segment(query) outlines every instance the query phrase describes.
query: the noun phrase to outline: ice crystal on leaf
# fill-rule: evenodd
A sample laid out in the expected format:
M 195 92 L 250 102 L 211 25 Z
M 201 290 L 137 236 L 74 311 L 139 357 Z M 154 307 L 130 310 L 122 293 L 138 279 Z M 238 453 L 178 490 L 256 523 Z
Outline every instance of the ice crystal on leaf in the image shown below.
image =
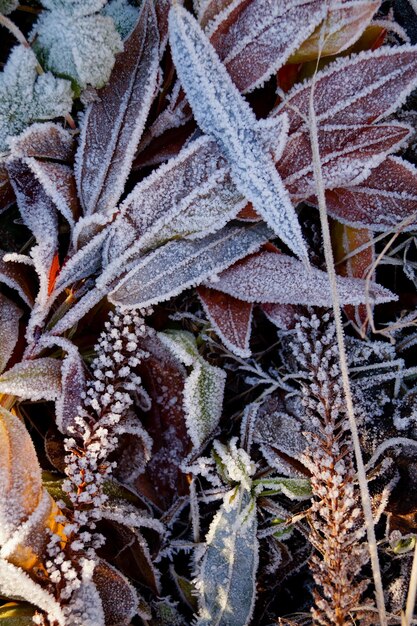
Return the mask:
M 61 391 L 61 379 L 60 362 L 53 358 L 47 357 L 36 359 L 19 362 L 0 376 L 0 393 L 6 393 L 18 396 L 24 399 L 29 399 L 33 401 L 42 399 L 47 400 L 55 400 L 59 395 Z
M 282 240 L 301 258 L 308 263 L 307 252 L 295 212 L 288 194 L 276 170 L 270 151 L 270 139 L 272 131 L 280 148 L 274 152 L 282 153 L 287 133 L 285 117 L 275 120 L 257 121 L 252 109 L 240 94 L 214 49 L 193 17 L 179 5 L 173 5 L 170 15 L 170 42 L 175 66 L 198 124 L 203 131 L 215 139 L 228 162 L 234 183 Z
M 8 147 L 8 138 L 17 135 L 33 122 L 64 116 L 72 109 L 72 90 L 69 82 L 60 78 L 56 78 L 49 72 L 39 76 L 37 72 L 38 63 L 35 55 L 30 48 L 20 45 L 13 49 L 0 76 L 0 151 L 5 151 Z
M 71 2 L 54 1 L 48 0 L 43 3 L 48 10 L 41 13 L 40 17 L 33 30 L 36 35 L 35 48 L 39 53 L 46 67 L 57 74 L 71 79 L 77 87 L 83 89 L 88 85 L 98 88 L 103 86 L 108 80 L 115 61 L 115 54 L 123 49 L 123 44 L 112 19 L 96 12 L 105 4 L 100 0 L 94 0 L 86 3 L 77 1 Z
M 123 40 L 130 34 L 133 29 L 138 18 L 138 8 L 126 0 L 110 0 L 103 10 L 103 14 L 112 18 L 115 24 L 115 26 Z

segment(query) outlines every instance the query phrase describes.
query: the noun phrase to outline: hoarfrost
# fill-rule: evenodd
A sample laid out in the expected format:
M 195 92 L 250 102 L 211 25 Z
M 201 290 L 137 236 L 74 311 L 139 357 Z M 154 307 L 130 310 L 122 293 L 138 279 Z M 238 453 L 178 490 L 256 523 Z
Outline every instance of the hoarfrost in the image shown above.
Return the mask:
M 23 361 L 15 365 L 0 376 L 0 393 L 15 395 L 23 399 L 35 401 L 40 400 L 44 400 L 48 401 L 57 399 L 61 392 L 61 364 L 59 360 L 49 357 L 44 357 L 36 359 Z
M 198 124 L 203 131 L 215 139 L 229 164 L 232 179 L 241 193 L 250 201 L 265 220 L 294 252 L 308 264 L 308 256 L 295 212 L 288 194 L 277 172 L 271 154 L 265 150 L 264 126 L 256 121 L 256 117 L 248 104 L 240 94 L 219 58 L 195 20 L 187 11 L 178 5 L 173 5 L 170 14 L 170 39 L 172 55 L 181 82 Z M 276 131 L 281 143 L 279 152 L 283 151 L 287 133 L 286 118 L 277 119 Z M 267 132 L 270 138 L 270 124 Z

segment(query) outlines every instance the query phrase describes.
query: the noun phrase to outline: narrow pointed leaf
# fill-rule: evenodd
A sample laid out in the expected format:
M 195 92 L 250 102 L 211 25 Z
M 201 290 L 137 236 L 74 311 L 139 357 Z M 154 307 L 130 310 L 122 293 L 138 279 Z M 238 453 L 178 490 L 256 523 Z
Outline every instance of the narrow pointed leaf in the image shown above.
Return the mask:
M 88 107 L 83 122 L 80 145 L 77 157 L 77 183 L 85 214 L 110 210 L 117 204 L 127 179 L 137 146 L 140 140 L 156 88 L 159 62 L 159 38 L 155 13 L 152 2 L 147 0 L 142 3 L 140 18 L 134 30 L 124 45 L 124 52 L 118 55 L 109 83 L 100 93 L 99 99 Z
M 59 125 L 49 122 L 44 123 L 34 123 L 18 136 L 11 139 L 10 142 L 11 158 L 16 159 L 22 159 L 27 157 L 31 157 L 39 159 L 46 159 L 63 162 L 70 162 L 73 156 L 74 140 L 72 134 Z
M 301 304 L 326 307 L 331 306 L 332 300 L 328 277 L 326 273 L 316 268 L 306 269 L 300 261 L 286 255 L 267 252 L 262 252 L 242 261 L 222 273 L 215 282 L 215 288 L 239 299 L 250 302 L 290 304 Z M 365 281 L 357 278 L 349 278 L 339 277 L 337 282 L 340 300 L 342 304 L 363 304 L 369 300 L 378 303 L 396 300 L 397 296 L 388 290 L 372 282 L 367 294 Z M 210 282 L 204 283 L 210 287 Z
M 324 18 L 326 7 L 318 0 L 287 0 L 283 2 L 271 2 L 267 0 L 235 0 L 217 15 L 212 23 L 208 25 L 207 34 L 237 87 L 242 92 L 248 92 L 260 86 L 283 66 L 292 53 L 309 37 Z M 206 23 L 209 15 L 213 15 L 213 2 L 202 17 L 202 24 Z
M 368 124 L 386 117 L 402 105 L 407 97 L 417 86 L 417 46 L 382 47 L 375 51 L 368 51 L 339 59 L 317 74 L 314 80 L 314 104 L 318 124 L 336 124 L 341 125 Z M 308 118 L 309 98 L 313 81 L 307 80 L 290 91 L 284 103 L 276 109 L 275 114 L 287 112 L 290 120 L 290 132 L 294 132 L 299 128 L 306 125 Z
M 220 229 L 226 222 L 235 217 L 245 202 L 230 178 L 227 165 L 214 142 L 207 137 L 202 137 L 193 142 L 165 165 L 161 166 L 153 173 L 136 186 L 120 207 L 120 214 L 115 221 L 108 238 L 104 254 L 105 263 L 118 258 L 128 247 L 136 242 L 141 248 L 145 249 L 178 236 L 203 236 Z
M 244 302 L 216 290 L 201 286 L 197 290 L 205 311 L 213 327 L 226 347 L 233 353 L 245 358 L 250 356 L 249 341 L 251 329 L 253 305 L 250 303 Z
M 353 127 L 323 127 L 318 132 L 320 156 L 322 163 L 324 183 L 326 189 L 358 184 L 363 180 L 368 177 L 372 170 L 385 160 L 388 154 L 399 149 L 410 136 L 410 127 L 406 125 L 394 124 L 382 124 Z M 300 132 L 292 135 L 277 166 L 291 195 L 300 199 L 305 198 L 309 191 L 315 189 L 310 137 L 307 133 Z
M 213 520 L 206 538 L 206 549 L 196 581 L 200 596 L 199 600 L 200 612 L 196 623 L 200 626 L 245 626 L 250 622 L 255 602 L 255 578 L 258 565 L 258 553 L 256 505 L 242 488 L 238 492 L 234 491 L 228 493 L 219 511 Z
M 232 179 L 241 193 L 250 201 L 268 224 L 297 255 L 308 263 L 308 257 L 298 220 L 288 194 L 276 171 L 273 159 L 269 151 L 265 149 L 265 124 L 258 123 L 252 110 L 233 83 L 227 71 L 196 21 L 187 11 L 178 5 L 173 5 L 170 15 L 170 40 L 173 59 L 181 82 L 197 122 L 205 133 L 214 138 L 229 164 Z M 286 139 L 286 121 L 283 117 L 275 129 L 280 145 L 280 150 L 275 149 L 275 156 L 281 153 Z
M 169 299 L 184 290 L 200 283 L 211 275 L 224 269 L 243 257 L 259 248 L 267 240 L 270 233 L 269 229 L 262 225 L 249 228 L 226 227 L 220 232 L 197 241 L 173 241 L 134 262 L 133 267 L 108 296 L 110 301 L 128 308 L 143 307 Z M 98 288 L 105 285 L 106 277 L 105 272 L 97 282 Z
M 330 190 L 326 192 L 327 209 L 330 215 L 343 223 L 357 227 L 365 228 L 375 231 L 382 231 L 400 226 L 402 230 L 413 230 L 417 221 L 417 170 L 412 164 L 397 157 L 390 156 L 371 172 L 370 176 L 358 185 Z

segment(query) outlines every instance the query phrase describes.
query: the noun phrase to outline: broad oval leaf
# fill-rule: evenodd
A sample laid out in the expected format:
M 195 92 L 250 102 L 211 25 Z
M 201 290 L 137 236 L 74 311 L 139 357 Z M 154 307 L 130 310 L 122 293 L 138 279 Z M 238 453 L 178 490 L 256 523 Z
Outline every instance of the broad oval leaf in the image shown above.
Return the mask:
M 22 315 L 22 311 L 10 300 L 0 293 L 0 374 L 4 370 L 12 354 L 17 342 L 19 334 L 19 320 Z
M 170 45 L 176 69 L 197 122 L 202 130 L 214 139 L 228 162 L 232 179 L 238 189 L 254 206 L 267 223 L 288 246 L 296 254 L 308 264 L 308 256 L 298 220 L 287 191 L 277 173 L 270 149 L 272 133 L 277 141 L 274 147 L 275 157 L 281 153 L 287 136 L 285 116 L 274 126 L 273 119 L 257 121 L 252 109 L 240 94 L 223 64 L 196 21 L 185 9 L 175 3 L 170 11 Z
M 222 505 L 212 522 L 206 538 L 206 550 L 196 580 L 196 585 L 200 594 L 199 602 L 200 610 L 196 623 L 200 626 L 247 626 L 252 616 L 256 594 L 255 581 L 259 558 L 258 553 L 256 503 L 242 487 L 229 492 L 225 497 Z
M 201 286 L 197 290 L 204 309 L 214 329 L 228 349 L 235 354 L 245 358 L 250 356 L 249 341 L 251 329 L 253 305 L 250 303 L 244 302 L 216 290 Z
M 101 559 L 94 568 L 93 580 L 101 599 L 105 620 L 106 626 L 127 626 L 136 614 L 138 607 L 138 597 L 134 588 L 120 572 L 103 560 Z
M 221 271 L 243 257 L 259 248 L 268 239 L 269 229 L 262 224 L 250 228 L 226 227 L 221 231 L 198 241 L 173 241 L 132 263 L 133 267 L 108 295 L 110 301 L 126 308 L 145 307 L 168 299 L 201 282 L 214 273 Z M 105 272 L 97 281 L 98 288 L 104 287 L 107 277 Z
M 23 399 L 35 401 L 40 400 L 56 400 L 61 392 L 61 361 L 50 357 L 44 357 L 36 359 L 23 361 L 17 364 L 5 372 L 0 377 L 0 393 L 4 393 L 17 396 Z
M 368 51 L 339 59 L 317 74 L 314 79 L 314 105 L 318 124 L 350 125 L 359 124 L 368 124 L 386 117 L 402 105 L 407 97 L 417 86 L 417 46 L 382 47 L 374 51 Z M 290 90 L 285 100 L 275 111 L 275 116 L 285 111 L 289 116 L 291 133 L 307 125 L 312 80 L 308 80 Z
M 332 303 L 332 299 L 328 276 L 325 272 L 313 267 L 308 269 L 298 260 L 283 254 L 277 254 L 269 252 L 262 252 L 241 261 L 222 273 L 215 281 L 215 288 L 239 299 L 250 302 L 290 304 L 301 304 L 314 306 L 329 307 Z M 363 279 L 338 277 L 337 284 L 341 304 L 363 304 L 370 301 L 376 304 L 396 300 L 397 296 L 385 288 L 375 283 L 371 283 L 367 294 L 366 283 Z M 205 282 L 208 287 L 212 286 L 209 282 Z
M 80 143 L 76 161 L 76 171 L 77 183 L 84 210 L 87 215 L 96 212 L 107 212 L 115 207 L 123 191 L 137 147 L 141 137 L 157 85 L 157 78 L 159 63 L 159 37 L 155 12 L 152 1 L 146 0 L 142 4 L 140 16 L 137 25 L 125 43 L 123 53 L 118 55 L 109 83 L 99 94 L 99 99 L 88 107 L 83 120 Z

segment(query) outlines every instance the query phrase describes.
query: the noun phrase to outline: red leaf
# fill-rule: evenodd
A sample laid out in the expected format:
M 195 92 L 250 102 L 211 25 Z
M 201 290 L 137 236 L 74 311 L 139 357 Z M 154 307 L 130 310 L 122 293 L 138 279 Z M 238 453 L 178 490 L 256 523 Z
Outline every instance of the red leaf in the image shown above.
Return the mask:
M 39 123 L 33 124 L 17 137 L 11 139 L 11 150 L 13 158 L 20 158 L 31 157 L 39 159 L 49 159 L 66 162 L 70 162 L 73 158 L 74 140 L 72 135 L 57 124 L 49 123 Z
M 294 328 L 296 321 L 296 314 L 300 311 L 299 307 L 288 304 L 267 303 L 261 305 L 261 309 L 269 320 L 280 329 L 287 330 Z
M 314 106 L 319 125 L 332 124 L 347 126 L 355 124 L 368 124 L 381 119 L 396 110 L 417 85 L 417 46 L 403 46 L 399 47 L 382 47 L 375 51 L 368 51 L 349 57 L 341 58 L 316 75 L 314 87 Z M 312 84 L 311 79 L 292 89 L 285 102 L 275 108 L 274 115 L 286 111 L 290 120 L 290 133 L 298 130 L 301 126 L 305 126 L 308 119 L 309 101 Z
M 356 227 L 367 228 L 373 231 L 382 231 L 397 227 L 401 224 L 401 228 L 405 230 L 413 230 L 417 221 L 417 169 L 409 163 L 397 157 L 389 157 L 372 171 L 370 176 L 358 186 L 334 189 L 326 192 L 327 209 L 330 215 L 339 221 Z
M 52 261 L 51 266 L 49 271 L 48 284 L 48 297 L 53 292 L 56 280 L 56 278 L 60 268 L 59 257 L 58 253 L 56 253 Z
M 250 356 L 249 341 L 250 338 L 253 304 L 242 301 L 213 289 L 205 287 L 199 287 L 197 291 L 206 313 L 215 330 L 225 345 L 230 351 L 239 356 L 244 357 Z
M 167 510 L 178 497 L 188 493 L 188 484 L 185 476 L 180 469 L 181 463 L 191 449 L 191 443 L 187 432 L 182 397 L 185 378 L 185 370 L 172 355 L 170 351 L 156 338 L 152 338 L 141 345 L 150 355 L 140 370 L 140 374 L 146 389 L 152 400 L 152 406 L 149 412 L 145 413 L 141 418 L 142 423 L 154 442 L 151 459 L 147 465 L 144 473 L 135 482 L 136 489 L 163 510 Z
M 385 159 L 386 155 L 399 149 L 410 134 L 410 128 L 405 125 L 395 124 L 387 125 L 340 127 L 325 127 L 318 130 L 319 145 L 325 186 L 330 189 L 355 183 L 369 175 L 371 168 L 375 167 Z M 283 155 L 276 167 L 281 175 L 288 190 L 296 199 L 304 199 L 314 190 L 315 186 L 313 170 L 310 138 L 308 133 L 300 132 L 291 136 L 284 149 Z
M 272 3 L 266 0 L 242 0 L 238 3 L 234 2 L 221 12 L 209 27 L 207 34 L 236 85 L 240 91 L 247 92 L 259 87 L 283 65 L 289 57 L 313 31 L 323 19 L 326 8 L 320 0 L 307 0 L 307 2 L 296 0 Z

